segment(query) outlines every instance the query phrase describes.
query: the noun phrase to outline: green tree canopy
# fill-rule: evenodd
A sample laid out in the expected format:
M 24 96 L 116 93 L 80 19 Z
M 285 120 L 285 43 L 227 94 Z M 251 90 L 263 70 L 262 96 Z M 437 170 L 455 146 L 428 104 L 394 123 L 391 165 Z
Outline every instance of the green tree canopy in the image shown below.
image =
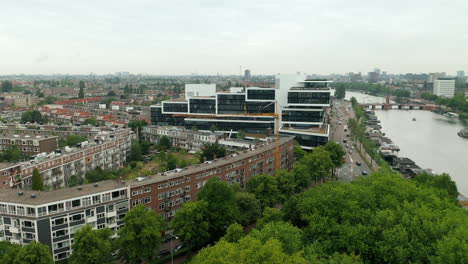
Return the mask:
M 30 111 L 27 111 L 22 113 L 21 120 L 22 122 L 39 123 L 43 122 L 44 120 L 41 114 L 38 110 L 34 110 Z
M 294 226 L 290 223 L 279 221 L 281 222 L 271 222 L 267 223 L 260 229 L 254 229 L 249 235 L 259 240 L 264 243 L 271 239 L 276 239 L 282 243 L 284 251 L 288 254 L 292 254 L 298 252 L 302 249 L 302 230 Z
M 84 81 L 80 80 L 79 83 L 79 91 L 78 98 L 84 98 L 85 96 L 84 90 L 85 86 L 85 85 Z
M 22 249 L 17 250 L 13 262 L 7 262 L 5 263 L 20 264 L 53 264 L 54 262 L 49 247 L 38 242 L 33 241 L 26 245 L 20 248 Z
M 72 246 L 73 252 L 69 260 L 69 264 L 81 264 L 85 263 L 94 264 L 108 264 L 113 263 L 112 256 L 112 246 L 110 237 L 113 233 L 111 229 L 106 228 L 98 230 L 92 230 L 91 225 L 87 225 L 75 233 L 73 245 Z
M 234 243 L 238 242 L 241 238 L 245 236 L 244 231 L 242 225 L 241 225 L 237 223 L 233 223 L 227 228 L 225 236 L 224 235 L 223 239 L 229 242 Z
M 256 198 L 260 201 L 262 207 L 272 206 L 277 203 L 281 200 L 281 194 L 278 188 L 276 179 L 273 176 L 265 174 L 255 176 L 251 177 L 247 183 L 247 192 L 254 194 Z
M 43 178 L 41 174 L 37 168 L 34 168 L 31 180 L 32 184 L 32 190 L 43 191 L 44 189 L 44 187 Z
M 97 120 L 94 118 L 88 118 L 84 120 L 83 125 L 92 125 L 94 126 L 98 124 L 98 120 Z
M 18 146 L 16 145 L 12 145 L 0 152 L 0 162 L 6 161 L 7 162 L 15 162 L 23 160 L 25 157 L 26 156 L 22 154 Z
M 154 210 L 146 210 L 145 206 L 141 205 L 138 205 L 127 212 L 123 220 L 124 226 L 119 231 L 119 237 L 117 242 L 119 251 L 119 256 L 125 259 L 129 263 L 134 264 L 138 264 L 142 262 L 147 262 L 153 260 L 158 254 L 161 241 L 161 233 L 163 222 L 160 216 L 156 214 Z
M 69 135 L 59 140 L 59 146 L 60 148 L 64 148 L 65 146 L 69 146 L 73 147 L 77 144 L 88 140 L 86 136 L 78 135 Z
M 235 192 L 235 199 L 236 205 L 239 210 L 240 214 L 238 219 L 239 223 L 245 226 L 252 223 L 260 217 L 261 213 L 261 206 L 259 200 L 253 194 L 244 192 Z
M 165 136 L 160 137 L 160 139 L 158 141 L 157 147 L 159 151 L 164 151 L 168 150 L 172 147 L 172 143 L 170 138 L 164 135 Z
M 85 178 L 87 183 L 93 183 L 111 179 L 115 179 L 117 177 L 115 172 L 108 169 L 103 169 L 100 167 L 96 167 L 96 168 L 90 171 L 89 171 L 85 174 Z
M 140 146 L 139 142 L 135 141 L 134 140 L 131 144 L 129 155 L 129 161 L 142 161 L 143 159 L 141 146 Z
M 338 99 L 342 99 L 345 98 L 346 90 L 345 86 L 338 86 L 335 91 L 335 92 L 334 96 Z
M 224 235 L 226 228 L 231 224 L 237 221 L 239 214 L 238 208 L 236 206 L 234 192 L 226 183 L 219 180 L 219 178 L 210 178 L 197 195 L 198 200 L 206 201 L 208 204 L 208 208 L 207 219 L 209 223 L 209 231 L 211 240 L 215 241 Z
M 216 143 L 212 144 L 204 144 L 204 147 L 203 145 L 202 150 L 201 159 L 210 160 L 212 160 L 216 158 L 221 158 L 225 156 L 226 154 L 226 150 L 224 146 L 217 144 L 219 143 Z
M 204 245 L 208 241 L 210 237 L 209 228 L 209 223 L 207 219 L 208 211 L 208 203 L 205 201 L 197 201 L 195 202 L 188 202 L 183 205 L 182 209 L 177 212 L 172 223 L 173 228 L 181 240 L 185 242 L 189 247 L 194 248 L 200 247 Z

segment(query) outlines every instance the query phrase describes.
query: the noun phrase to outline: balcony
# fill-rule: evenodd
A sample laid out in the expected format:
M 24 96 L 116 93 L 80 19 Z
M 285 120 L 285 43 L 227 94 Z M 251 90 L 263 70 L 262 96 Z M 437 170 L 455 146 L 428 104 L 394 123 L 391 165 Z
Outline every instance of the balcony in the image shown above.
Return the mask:
M 105 216 L 109 217 L 113 217 L 117 215 L 117 212 L 114 210 L 115 211 L 107 212 L 107 215 Z
M 96 222 L 97 221 L 97 217 L 95 216 L 91 216 L 93 217 L 87 217 L 86 219 L 86 223 Z
M 19 233 L 19 228 L 15 227 L 10 227 L 9 230 L 11 233 Z

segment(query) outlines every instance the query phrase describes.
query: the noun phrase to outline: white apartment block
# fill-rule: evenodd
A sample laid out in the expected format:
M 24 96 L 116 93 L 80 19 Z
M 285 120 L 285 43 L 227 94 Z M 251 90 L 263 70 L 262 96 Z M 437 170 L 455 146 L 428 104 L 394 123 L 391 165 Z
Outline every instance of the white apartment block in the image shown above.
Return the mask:
M 451 98 L 454 96 L 455 92 L 455 79 L 451 78 L 440 78 L 434 81 L 434 83 L 433 94 L 442 97 Z

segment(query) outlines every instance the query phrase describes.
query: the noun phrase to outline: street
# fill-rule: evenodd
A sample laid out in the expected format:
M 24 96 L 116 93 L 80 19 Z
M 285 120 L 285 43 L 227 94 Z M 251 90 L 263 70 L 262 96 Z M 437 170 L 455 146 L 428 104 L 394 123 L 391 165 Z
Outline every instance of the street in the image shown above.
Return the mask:
M 342 167 L 337 170 L 337 175 L 338 179 L 348 182 L 365 173 L 370 173 L 371 171 L 354 147 L 355 142 L 353 142 L 350 136 L 350 130 L 346 131 L 348 119 L 353 118 L 355 114 L 349 101 L 335 99 L 332 105 L 330 119 L 331 132 L 330 133 L 330 139 L 341 145 L 346 152 L 346 162 Z M 343 141 L 346 140 L 346 143 Z

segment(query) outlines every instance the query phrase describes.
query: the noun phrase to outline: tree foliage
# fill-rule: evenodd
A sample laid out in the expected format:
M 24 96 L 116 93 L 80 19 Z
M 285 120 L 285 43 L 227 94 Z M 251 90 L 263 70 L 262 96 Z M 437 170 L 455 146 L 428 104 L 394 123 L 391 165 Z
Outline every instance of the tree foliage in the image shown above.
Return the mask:
M 203 246 L 208 241 L 210 237 L 209 228 L 209 223 L 207 219 L 208 211 L 208 202 L 204 201 L 197 201 L 195 202 L 189 202 L 184 204 L 181 210 L 177 212 L 172 223 L 174 229 L 178 235 L 180 239 L 186 243 L 191 248 L 195 248 Z
M 83 125 L 91 125 L 93 126 L 98 125 L 98 120 L 97 120 L 94 118 L 88 118 L 84 120 Z
M 69 146 L 73 147 L 77 144 L 88 140 L 86 136 L 78 135 L 69 135 L 59 140 L 59 146 L 60 148 L 64 148 L 65 146 Z
M 247 183 L 247 191 L 255 196 L 260 202 L 262 208 L 268 206 L 272 206 L 277 203 L 281 200 L 281 194 L 279 189 L 277 183 L 276 179 L 272 176 L 267 174 L 262 174 L 255 176 L 251 177 Z
M 44 187 L 43 178 L 41 174 L 37 168 L 34 168 L 31 180 L 32 184 L 32 190 L 41 191 L 45 190 L 44 189 Z
M 235 192 L 235 199 L 236 205 L 240 212 L 238 222 L 245 226 L 252 223 L 260 217 L 261 213 L 261 206 L 259 201 L 253 194 L 244 192 Z
M 103 169 L 100 167 L 96 167 L 96 168 L 92 170 L 87 172 L 85 175 L 85 179 L 87 183 L 93 183 L 102 181 L 107 180 L 114 179 L 117 177 L 116 176 L 115 172 L 112 171 L 107 169 Z
M 42 123 L 44 120 L 41 113 L 37 110 L 30 110 L 32 111 L 27 111 L 22 113 L 21 120 L 22 122 L 37 123 Z
M 26 245 L 21 247 L 15 246 L 8 251 L 1 260 L 2 260 L 2 263 L 21 264 L 53 264 L 54 262 L 49 247 L 38 242 L 33 241 Z
M 224 235 L 226 228 L 231 224 L 237 221 L 239 214 L 235 199 L 234 192 L 225 182 L 221 182 L 218 178 L 211 178 L 206 183 L 199 193 L 197 195 L 198 200 L 205 201 L 208 203 L 208 210 L 206 219 L 209 223 L 209 231 L 211 240 L 215 241 Z
M 91 225 L 87 225 L 75 233 L 73 245 L 72 246 L 73 252 L 69 260 L 69 264 L 80 264 L 84 263 L 95 264 L 109 264 L 113 262 L 111 252 L 112 254 L 112 246 L 110 238 L 113 232 L 108 228 L 97 230 L 92 230 Z
M 172 143 L 170 138 L 164 135 L 165 136 L 160 137 L 158 141 L 157 147 L 159 151 L 164 151 L 168 150 L 172 147 Z
M 131 144 L 129 155 L 129 161 L 142 161 L 143 159 L 141 146 L 140 146 L 139 142 L 135 141 L 134 140 Z
M 84 81 L 80 80 L 79 83 L 79 91 L 78 98 L 84 98 L 85 94 L 84 93 L 85 84 Z
M 222 238 L 225 240 L 232 243 L 238 242 L 241 238 L 245 236 L 244 231 L 242 225 L 241 225 L 237 223 L 233 223 L 227 228 L 225 236 Z
M 334 96 L 338 99 L 342 99 L 345 98 L 346 90 L 345 86 L 341 86 L 341 85 L 337 87 L 336 88 Z
M 5 80 L 6 81 L 2 81 L 1 86 L 1 92 L 11 92 L 13 89 L 13 85 L 11 81 Z
M 218 144 L 219 143 L 216 143 L 212 144 L 204 144 L 204 147 L 203 145 L 202 150 L 201 159 L 210 160 L 212 160 L 216 158 L 221 158 L 225 156 L 226 155 L 226 151 L 225 147 Z
M 259 240 L 264 243 L 271 239 L 276 239 L 282 243 L 284 251 L 288 254 L 292 254 L 298 252 L 302 249 L 302 230 L 292 225 L 291 223 L 279 221 L 272 221 L 274 222 L 269 222 L 262 226 L 261 229 L 254 229 L 249 235 Z
M 12 145 L 0 152 L 0 162 L 16 162 L 24 159 L 25 157 L 26 156 L 22 154 L 18 146 L 16 145 Z
M 125 259 L 129 263 L 134 264 L 151 261 L 158 255 L 161 241 L 161 233 L 163 222 L 160 216 L 156 214 L 154 210 L 146 210 L 145 206 L 141 205 L 138 205 L 127 212 L 123 220 L 124 226 L 118 231 L 119 237 L 117 242 L 119 250 L 119 256 Z

